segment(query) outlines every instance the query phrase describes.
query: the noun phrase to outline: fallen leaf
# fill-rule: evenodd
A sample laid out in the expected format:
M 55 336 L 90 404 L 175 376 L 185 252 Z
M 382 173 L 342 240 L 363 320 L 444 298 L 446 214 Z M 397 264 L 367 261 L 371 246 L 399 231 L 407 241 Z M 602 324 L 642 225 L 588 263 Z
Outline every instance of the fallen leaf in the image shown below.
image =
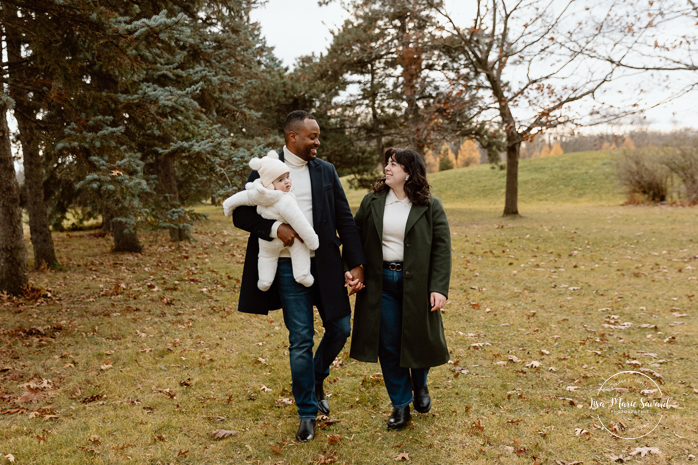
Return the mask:
M 408 453 L 404 452 L 397 455 L 394 460 L 397 461 L 410 461 Z
M 537 368 L 541 366 L 541 363 L 537 361 L 532 361 L 524 366 L 532 368 Z
M 179 450 L 178 454 L 176 455 L 179 456 L 186 456 L 186 454 L 190 451 L 188 450 Z
M 274 454 L 279 455 L 283 452 L 282 451 L 281 448 L 277 445 L 270 445 L 270 448 Z
M 343 438 L 341 435 L 337 434 L 329 434 L 331 435 L 327 435 L 328 443 L 334 445 L 338 445 L 341 441 Z
M 639 454 L 643 457 L 648 454 L 662 455 L 661 451 L 656 447 L 650 447 L 647 446 L 643 447 L 638 447 L 633 450 L 630 454 L 632 456 Z
M 226 438 L 238 434 L 238 432 L 237 431 L 218 429 L 211 432 L 214 438 L 214 440 L 218 440 Z
M 341 422 L 341 420 L 339 419 L 328 419 L 318 424 L 317 428 L 319 429 L 323 429 L 334 424 Z
M 338 458 L 338 454 L 336 450 L 335 450 L 327 454 L 320 454 L 316 457 L 315 461 L 319 464 L 325 465 L 326 464 L 333 464 L 337 462 Z
M 481 419 L 477 419 L 477 421 L 473 421 L 471 424 L 471 433 L 474 432 L 483 432 L 485 428 L 485 427 L 482 423 Z
M 622 455 L 616 456 L 611 453 L 606 454 L 606 455 L 612 462 L 619 463 L 626 463 L 626 462 L 631 459 L 629 457 L 625 457 L 625 459 Z
M 37 403 L 43 400 L 48 395 L 43 392 L 33 388 L 29 388 L 28 392 L 24 392 L 20 398 L 20 402 L 25 403 Z
M 260 388 L 261 391 L 266 392 L 270 392 L 273 390 L 264 385 L 261 385 Z
M 5 457 L 9 462 L 14 463 L 15 461 L 15 457 L 11 454 L 6 454 Z

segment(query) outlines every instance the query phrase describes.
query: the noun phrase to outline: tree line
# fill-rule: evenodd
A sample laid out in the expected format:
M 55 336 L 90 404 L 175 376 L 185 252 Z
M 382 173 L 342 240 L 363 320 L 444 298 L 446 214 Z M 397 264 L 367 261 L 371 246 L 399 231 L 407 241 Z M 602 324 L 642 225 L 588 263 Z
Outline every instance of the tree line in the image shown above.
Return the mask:
M 500 163 L 499 153 L 505 151 L 507 175 L 504 215 L 518 215 L 518 163 L 522 144 L 549 129 L 571 124 L 594 125 L 641 111 L 637 96 L 602 98 L 610 83 L 628 77 L 624 70 L 660 72 L 679 65 L 681 71 L 694 71 L 690 59 L 667 61 L 668 54 L 684 52 L 684 44 L 662 42 L 672 53 L 656 53 L 648 46 L 659 29 L 696 12 L 677 0 L 658 6 L 603 1 L 481 0 L 474 4 L 471 17 L 462 23 L 449 12 L 448 4 L 437 0 L 352 0 L 340 2 L 351 14 L 335 31 L 325 53 L 300 57 L 292 70 L 283 66 L 249 15 L 263 0 L 4 0 L 0 6 L 0 25 L 3 47 L 0 98 L 0 290 L 19 294 L 27 283 L 28 259 L 23 237 L 22 210 L 28 214 L 34 268 L 60 268 L 50 231 L 62 229 L 68 217 L 78 222 L 99 218 L 114 238 L 114 251 L 140 252 L 139 230 L 165 231 L 173 241 L 189 240 L 194 222 L 204 219 L 191 206 L 206 199 L 215 203 L 243 187 L 248 160 L 282 144 L 280 129 L 286 113 L 299 108 L 314 112 L 323 131 L 323 158 L 333 163 L 342 175 L 352 174 L 354 185 L 367 187 L 376 178 L 376 167 L 386 146 L 410 146 L 424 154 L 439 150 L 445 141 L 470 140 L 485 151 L 490 161 Z M 11 144 L 20 147 L 25 183 L 17 184 Z M 7 114 L 15 118 L 17 131 L 9 131 Z

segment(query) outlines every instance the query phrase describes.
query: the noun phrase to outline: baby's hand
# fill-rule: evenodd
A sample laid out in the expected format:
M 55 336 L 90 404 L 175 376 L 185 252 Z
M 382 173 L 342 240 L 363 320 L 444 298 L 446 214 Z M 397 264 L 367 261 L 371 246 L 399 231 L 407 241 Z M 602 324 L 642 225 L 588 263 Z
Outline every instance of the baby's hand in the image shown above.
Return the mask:
M 317 235 L 318 234 L 313 234 L 305 243 L 307 247 L 311 250 L 316 250 L 319 246 L 319 239 Z

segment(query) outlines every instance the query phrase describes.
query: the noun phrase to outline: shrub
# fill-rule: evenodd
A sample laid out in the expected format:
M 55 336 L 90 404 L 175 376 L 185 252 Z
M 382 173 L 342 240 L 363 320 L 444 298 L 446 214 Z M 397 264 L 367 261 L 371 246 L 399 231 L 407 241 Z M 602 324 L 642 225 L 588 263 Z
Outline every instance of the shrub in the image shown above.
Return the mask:
M 664 156 L 663 150 L 646 150 L 622 150 L 616 161 L 617 174 L 621 184 L 625 189 L 631 204 L 637 201 L 647 200 L 653 202 L 661 202 L 667 199 L 670 171 L 663 162 Z
M 667 168 L 682 182 L 684 190 L 684 196 L 687 203 L 693 204 L 698 202 L 698 148 L 691 144 L 686 144 L 670 150 L 665 157 L 664 163 Z
M 658 202 L 669 200 L 669 197 L 682 200 L 690 204 L 698 203 L 698 149 L 696 145 L 697 140 L 675 140 L 676 147 L 638 149 L 621 151 L 616 161 L 617 175 L 622 186 L 626 189 L 629 203 L 634 203 L 647 201 Z

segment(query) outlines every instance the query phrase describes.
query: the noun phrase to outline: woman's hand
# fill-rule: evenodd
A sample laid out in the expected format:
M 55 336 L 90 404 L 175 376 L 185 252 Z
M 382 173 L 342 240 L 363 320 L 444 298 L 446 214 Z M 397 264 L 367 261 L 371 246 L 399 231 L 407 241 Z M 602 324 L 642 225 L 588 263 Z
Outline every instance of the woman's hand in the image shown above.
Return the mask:
M 353 269 L 345 273 L 345 287 L 349 288 L 349 296 L 362 290 L 366 286 L 363 284 L 364 278 L 363 268 L 358 266 Z
M 430 296 L 430 301 L 432 306 L 431 310 L 432 312 L 438 310 L 440 310 L 444 306 L 446 302 L 446 298 L 443 294 L 436 292 L 432 292 Z

